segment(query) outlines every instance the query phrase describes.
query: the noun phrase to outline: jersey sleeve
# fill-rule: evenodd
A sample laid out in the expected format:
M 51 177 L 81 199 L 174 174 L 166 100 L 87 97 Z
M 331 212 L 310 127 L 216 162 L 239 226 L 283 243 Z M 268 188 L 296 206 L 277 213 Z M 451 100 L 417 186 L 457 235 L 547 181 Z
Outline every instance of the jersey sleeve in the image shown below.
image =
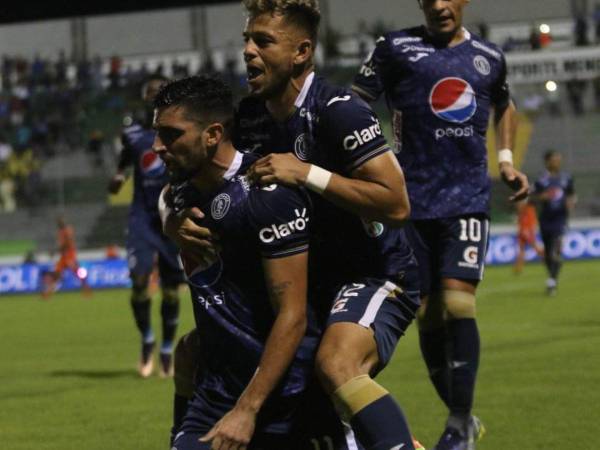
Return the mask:
M 119 170 L 123 170 L 127 167 L 133 164 L 133 149 L 126 133 L 124 131 L 121 135 L 121 150 L 119 156 L 117 167 Z
M 510 99 L 510 92 L 509 85 L 507 79 L 507 66 L 506 61 L 504 55 L 502 55 L 501 62 L 500 70 L 498 78 L 494 84 L 492 88 L 491 96 L 491 100 L 497 110 L 503 110 L 509 105 Z
M 388 40 L 385 36 L 381 36 L 376 42 L 376 47 L 363 64 L 355 76 L 352 88 L 362 96 L 369 100 L 374 100 L 378 99 L 385 89 L 383 76 L 389 64 L 390 48 Z
M 383 134 L 379 120 L 368 104 L 355 94 L 330 98 L 321 114 L 319 121 L 319 134 L 324 146 L 331 155 L 331 159 L 339 166 L 332 168 L 342 174 L 348 174 L 371 159 L 389 150 L 390 148 Z
M 566 188 L 565 192 L 567 196 L 571 196 L 575 195 L 575 193 L 574 180 L 572 176 L 569 176 L 568 179 Z
M 252 234 L 256 237 L 262 257 L 269 258 L 279 258 L 301 253 L 308 251 L 309 245 L 309 227 L 311 216 L 311 207 L 308 195 L 302 190 L 290 188 L 273 184 L 252 191 L 249 200 L 249 220 Z

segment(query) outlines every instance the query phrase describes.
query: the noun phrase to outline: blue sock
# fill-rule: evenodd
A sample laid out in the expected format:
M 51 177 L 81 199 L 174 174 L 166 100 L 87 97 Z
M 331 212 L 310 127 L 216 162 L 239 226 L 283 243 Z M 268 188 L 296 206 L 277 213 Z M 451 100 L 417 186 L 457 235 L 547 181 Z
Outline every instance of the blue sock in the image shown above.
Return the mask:
M 166 353 L 172 353 L 173 343 L 175 336 L 178 323 L 179 311 L 179 303 L 178 298 L 176 301 L 163 299 L 161 306 L 162 328 L 162 337 L 163 339 L 161 348 L 161 352 Z
M 467 420 L 470 416 L 473 403 L 476 377 L 479 363 L 480 345 L 479 333 L 475 319 L 459 319 L 446 322 L 452 346 L 450 365 L 450 378 L 451 376 L 450 388 L 449 407 L 451 416 Z
M 141 334 L 144 341 L 146 343 L 152 342 L 154 339 L 153 333 L 151 328 L 150 315 L 151 304 L 150 299 L 139 300 L 135 300 L 131 299 L 131 305 L 133 312 L 136 325 Z
M 428 370 L 430 378 L 439 396 L 448 408 L 449 406 L 450 373 L 448 369 L 447 352 L 446 329 L 443 327 L 435 330 L 419 331 L 420 346 L 422 354 Z
M 366 450 L 388 450 L 404 443 L 402 449 L 413 450 L 412 438 L 404 415 L 400 407 L 389 394 L 382 397 L 365 407 L 353 416 L 350 421 L 352 427 L 360 443 L 364 446 Z

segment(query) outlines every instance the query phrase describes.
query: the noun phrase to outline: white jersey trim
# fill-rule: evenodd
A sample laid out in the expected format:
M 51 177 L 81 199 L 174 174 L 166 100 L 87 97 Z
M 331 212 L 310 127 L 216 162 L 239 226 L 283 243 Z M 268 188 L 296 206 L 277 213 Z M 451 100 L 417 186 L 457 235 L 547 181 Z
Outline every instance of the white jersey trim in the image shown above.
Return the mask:
M 305 100 L 309 90 L 313 82 L 315 74 L 314 72 L 311 72 L 307 77 L 301 90 L 294 104 L 297 108 L 300 108 L 303 104 Z
M 372 296 L 366 309 L 364 314 L 359 321 L 360 325 L 368 329 L 374 321 L 378 312 L 386 297 L 398 288 L 394 283 L 387 281 L 383 286 L 378 289 L 376 293 Z
M 240 151 L 236 151 L 235 155 L 231 164 L 223 176 L 224 180 L 231 180 L 239 170 L 241 166 L 243 159 L 243 155 Z

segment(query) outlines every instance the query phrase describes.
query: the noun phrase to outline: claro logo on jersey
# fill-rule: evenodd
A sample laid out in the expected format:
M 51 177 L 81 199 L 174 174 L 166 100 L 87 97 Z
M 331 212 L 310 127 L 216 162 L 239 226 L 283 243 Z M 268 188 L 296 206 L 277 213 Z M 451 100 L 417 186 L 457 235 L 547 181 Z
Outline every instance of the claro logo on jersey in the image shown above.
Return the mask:
M 461 124 L 466 122 L 473 117 L 477 109 L 477 102 L 475 92 L 468 82 L 459 78 L 449 77 L 441 80 L 436 83 L 432 89 L 429 98 L 430 107 L 434 115 L 447 122 L 457 124 Z M 456 127 L 436 128 L 435 133 L 436 139 L 438 140 L 444 137 L 455 138 L 470 137 L 474 135 L 474 129 L 472 125 L 464 127 Z
M 260 240 L 265 243 L 270 243 L 276 240 L 279 240 L 288 236 L 297 231 L 302 231 L 306 229 L 309 218 L 306 216 L 307 212 L 305 208 L 300 211 L 296 208 L 295 210 L 296 219 L 290 221 L 284 224 L 280 224 L 278 225 L 274 224 L 260 230 L 259 235 Z
M 140 162 L 140 168 L 142 172 L 145 176 L 152 177 L 157 177 L 162 176 L 165 172 L 166 168 L 162 160 L 158 156 L 158 155 L 151 150 L 146 150 L 142 155 Z
M 345 137 L 343 141 L 343 146 L 345 150 L 351 151 L 357 149 L 358 147 L 370 142 L 371 141 L 382 135 L 382 132 L 379 121 L 375 117 L 371 117 L 372 122 L 373 120 L 373 125 L 370 126 L 361 130 L 356 130 L 351 134 Z

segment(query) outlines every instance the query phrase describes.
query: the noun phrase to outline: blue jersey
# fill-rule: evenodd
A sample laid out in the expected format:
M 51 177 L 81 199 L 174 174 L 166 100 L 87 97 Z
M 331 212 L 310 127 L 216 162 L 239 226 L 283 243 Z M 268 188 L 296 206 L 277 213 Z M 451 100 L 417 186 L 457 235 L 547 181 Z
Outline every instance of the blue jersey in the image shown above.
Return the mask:
M 375 50 L 361 68 L 354 81 L 354 88 L 363 95 L 374 100 L 384 93 L 389 107 L 392 111 L 397 157 L 405 172 L 413 219 L 431 219 L 457 216 L 472 213 L 489 213 L 490 187 L 487 165 L 486 134 L 491 106 L 495 106 L 501 109 L 507 106 L 509 101 L 505 58 L 498 47 L 471 34 L 465 29 L 465 41 L 454 47 L 440 46 L 431 40 L 424 26 L 386 34 L 378 39 Z
M 212 392 L 233 406 L 256 371 L 275 317 L 266 287 L 261 258 L 278 258 L 306 252 L 309 244 L 309 226 L 312 212 L 309 199 L 305 192 L 277 185 L 261 187 L 250 185 L 243 174 L 256 157 L 238 152 L 221 188 L 210 195 L 201 195 L 187 182 L 173 187 L 173 202 L 176 211 L 183 207 L 197 206 L 207 213 L 201 224 L 219 235 L 222 246 L 217 257 L 210 267 L 197 267 L 182 256 L 192 296 L 196 325 L 200 335 L 203 371 L 198 386 L 204 392 Z M 309 298 L 307 331 L 285 377 L 272 395 L 279 398 L 303 392 L 312 375 L 315 354 L 321 330 L 316 314 L 311 305 L 320 303 Z
M 285 123 L 277 123 L 270 115 L 263 101 L 249 96 L 240 103 L 236 121 L 236 146 L 264 154 L 271 151 L 286 152 L 292 151 L 300 160 L 313 163 L 328 170 L 349 177 L 352 171 L 371 159 L 390 150 L 383 135 L 379 121 L 367 103 L 349 90 L 328 84 L 324 79 L 311 74 L 307 79 L 296 101 L 296 111 Z M 377 222 L 369 222 L 332 204 L 319 195 L 311 193 L 314 206 L 313 235 L 313 244 L 311 250 L 311 282 L 316 283 L 320 280 L 323 286 L 334 286 L 360 276 L 395 277 L 402 274 L 408 266 L 416 264 L 411 250 L 407 243 L 403 230 L 389 228 Z
M 166 167 L 161 159 L 153 152 L 152 147 L 155 135 L 153 130 L 145 128 L 139 124 L 135 124 L 124 129 L 121 139 L 123 146 L 119 165 L 120 169 L 132 164 L 134 171 L 134 192 L 133 199 L 130 209 L 130 220 L 143 219 L 155 222 L 159 221 L 158 210 L 158 198 L 163 187 L 167 184 L 169 177 Z
M 553 175 L 546 171 L 535 181 L 533 192 L 536 194 L 548 193 L 550 197 L 548 200 L 542 200 L 538 213 L 540 226 L 541 229 L 550 231 L 563 232 L 566 226 L 569 213 L 567 203 L 567 198 L 575 194 L 573 179 L 570 175 L 563 172 Z

